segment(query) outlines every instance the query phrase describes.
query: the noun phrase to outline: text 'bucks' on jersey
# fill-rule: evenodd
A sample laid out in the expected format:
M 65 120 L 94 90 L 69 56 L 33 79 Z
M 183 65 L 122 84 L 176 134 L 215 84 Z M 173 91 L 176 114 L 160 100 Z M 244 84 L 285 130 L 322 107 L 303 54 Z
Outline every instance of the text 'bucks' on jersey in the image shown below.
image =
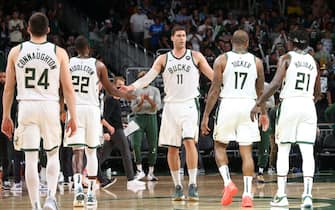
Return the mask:
M 306 53 L 299 53 L 292 51 L 288 53 L 290 57 L 290 63 L 288 68 L 287 68 L 285 77 L 283 82 L 283 86 L 280 94 L 280 98 L 285 99 L 283 98 L 296 97 L 303 97 L 314 98 L 313 94 L 314 90 L 315 81 L 317 76 L 317 67 L 314 58 L 310 54 Z
M 221 90 L 220 97 L 223 98 L 247 98 L 256 99 L 257 97 L 255 85 L 257 77 L 256 58 L 253 54 L 247 52 L 245 53 L 237 53 L 230 51 L 225 54 L 227 59 L 226 65 L 223 74 L 223 86 Z
M 15 71 L 17 83 L 17 100 L 38 100 L 59 101 L 60 70 L 60 66 L 56 54 L 56 45 L 48 42 L 42 43 L 35 43 L 29 41 L 23 42 L 20 46 L 20 50 L 19 54 L 15 63 Z
M 164 88 L 166 95 L 164 99 L 165 102 L 175 102 L 186 101 L 195 98 L 199 96 L 199 80 L 200 74 L 198 69 L 194 62 L 192 55 L 192 51 L 187 49 L 185 53 L 181 58 L 177 58 L 173 55 L 172 51 L 166 53 L 166 62 L 164 70 L 162 76 L 163 76 Z
M 90 105 L 99 106 L 99 89 L 98 85 L 99 81 L 96 68 L 96 58 L 84 58 L 74 57 L 70 59 L 70 69 L 72 77 L 72 84 L 73 84 L 76 96 L 76 105 Z

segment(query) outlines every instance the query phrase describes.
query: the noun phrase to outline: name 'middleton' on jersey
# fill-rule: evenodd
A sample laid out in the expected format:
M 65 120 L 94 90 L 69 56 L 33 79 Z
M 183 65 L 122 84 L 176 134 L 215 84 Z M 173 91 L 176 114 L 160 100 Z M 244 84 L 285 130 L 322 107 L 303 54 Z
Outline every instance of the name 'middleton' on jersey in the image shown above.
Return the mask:
M 290 59 L 290 63 L 286 71 L 286 74 L 283 82 L 283 86 L 280 94 L 280 98 L 301 97 L 314 98 L 313 94 L 314 90 L 315 81 L 317 76 L 317 68 L 316 63 L 314 59 L 310 54 L 306 53 L 298 53 L 294 51 L 289 52 Z
M 60 65 L 56 55 L 56 45 L 48 42 L 42 43 L 35 43 L 28 41 L 24 42 L 20 45 L 20 51 L 17 58 L 15 62 L 15 71 L 17 83 L 17 100 L 38 100 L 59 101 L 60 71 Z
M 256 59 L 254 55 L 248 52 L 244 53 L 238 53 L 231 51 L 225 54 L 227 59 L 226 65 L 223 74 L 223 86 L 221 90 L 220 97 L 223 98 L 247 98 L 256 99 L 257 97 L 255 86 L 255 84 L 257 77 Z
M 199 96 L 199 79 L 200 75 L 197 67 L 194 62 L 192 55 L 192 51 L 187 49 L 182 57 L 178 58 L 173 55 L 172 51 L 166 53 L 166 62 L 164 70 L 162 75 L 164 84 L 164 90 L 166 94 L 164 101 L 167 102 L 175 102 L 186 101 L 195 98 Z
M 84 58 L 74 57 L 70 59 L 70 69 L 72 77 L 72 84 L 73 84 L 76 96 L 76 105 L 90 105 L 99 106 L 99 89 L 98 85 L 99 81 L 96 68 L 96 58 Z

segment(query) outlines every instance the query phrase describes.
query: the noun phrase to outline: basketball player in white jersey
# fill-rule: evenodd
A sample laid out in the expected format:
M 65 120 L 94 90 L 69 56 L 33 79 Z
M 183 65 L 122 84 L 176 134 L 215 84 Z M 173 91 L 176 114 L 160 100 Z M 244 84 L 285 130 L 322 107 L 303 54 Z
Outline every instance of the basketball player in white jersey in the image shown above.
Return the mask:
M 75 207 L 84 206 L 85 197 L 83 192 L 82 181 L 83 160 L 84 150 L 87 158 L 87 171 L 88 177 L 87 206 L 96 206 L 97 202 L 95 194 L 95 186 L 98 167 L 98 163 L 96 149 L 100 144 L 100 136 L 102 131 L 100 106 L 99 97 L 99 81 L 109 94 L 131 99 L 132 95 L 122 93 L 109 81 L 107 69 L 105 65 L 100 61 L 89 56 L 90 50 L 88 40 L 83 36 L 78 36 L 75 41 L 75 46 L 78 56 L 70 58 L 70 71 L 72 75 L 72 82 L 75 91 L 78 129 L 76 134 L 70 138 L 65 138 L 65 145 L 73 148 L 73 167 L 75 190 L 74 200 L 73 204 Z
M 242 207 L 253 207 L 252 196 L 252 181 L 254 170 L 254 165 L 252 155 L 252 143 L 260 140 L 259 130 L 257 122 L 251 122 L 249 115 L 250 109 L 255 105 L 255 98 L 263 92 L 264 80 L 263 65 L 261 60 L 247 51 L 249 42 L 248 34 L 242 30 L 238 30 L 233 33 L 232 42 L 233 50 L 222 55 L 217 58 L 214 64 L 214 79 L 209 91 L 206 105 L 201 125 L 201 130 L 206 136 L 209 132 L 208 124 L 209 116 L 219 96 L 221 100 L 218 109 L 216 122 L 214 128 L 213 137 L 215 141 L 215 156 L 217 165 L 224 182 L 224 190 L 221 202 L 224 206 L 228 205 L 232 202 L 232 198 L 237 192 L 237 188 L 230 178 L 226 150 L 229 141 L 235 141 L 239 143 L 240 152 L 242 160 L 242 167 L 244 183 L 244 191 L 242 197 Z M 263 106 L 263 121 L 267 119 Z
M 39 194 L 39 181 L 37 165 L 38 163 L 38 153 L 40 145 L 40 139 L 43 138 L 43 148 L 47 153 L 48 159 L 46 171 L 48 190 L 48 197 L 44 204 L 44 209 L 57 209 L 55 196 L 57 187 L 57 182 L 60 168 L 59 161 L 59 153 L 58 148 L 61 142 L 61 137 L 59 93 L 61 87 L 69 108 L 72 117 L 69 121 L 67 127 L 67 133 L 71 136 L 76 132 L 77 126 L 76 127 L 75 97 L 70 75 L 68 55 L 65 50 L 51 43 L 47 42 L 47 34 L 49 31 L 49 23 L 47 17 L 42 13 L 34 13 L 30 18 L 28 24 L 28 31 L 30 35 L 30 40 L 12 48 L 9 54 L 6 72 L 6 83 L 3 98 L 3 119 L 2 130 L 10 139 L 13 131 L 13 123 L 10 117 L 10 111 L 13 99 L 15 85 L 17 85 L 17 99 L 19 103 L 18 120 L 18 127 L 15 131 L 14 144 L 16 148 L 25 151 L 25 178 L 31 202 L 33 209 L 41 209 Z
M 186 29 L 180 26 L 175 26 L 172 30 L 171 38 L 174 48 L 169 52 L 159 56 L 155 61 L 150 71 L 143 77 L 126 87 L 126 90 L 132 90 L 145 87 L 153 81 L 158 74 L 162 72 L 164 88 L 166 95 L 164 99 L 165 105 L 163 109 L 162 119 L 159 137 L 159 146 L 168 146 L 168 152 L 167 157 L 170 170 L 175 186 L 175 192 L 173 200 L 177 201 L 185 198 L 179 172 L 180 164 L 179 149 L 183 143 L 186 150 L 186 161 L 188 169 L 189 177 L 188 200 L 196 201 L 199 199 L 197 189 L 196 179 L 198 162 L 198 155 L 196 145 L 198 139 L 199 113 L 199 105 L 197 99 L 199 95 L 198 86 L 199 88 L 199 70 L 212 81 L 213 76 L 213 72 L 202 53 L 186 49 Z
M 313 148 L 316 136 L 317 126 L 317 117 L 314 103 L 314 99 L 319 97 L 320 91 L 320 80 L 317 65 L 313 57 L 303 50 L 308 46 L 308 33 L 303 30 L 298 30 L 289 35 L 295 49 L 280 57 L 277 67 L 277 71 L 269 86 L 259 98 L 251 111 L 251 118 L 254 119 L 257 114 L 259 104 L 264 102 L 268 98 L 283 84 L 280 95 L 281 103 L 277 112 L 277 121 L 275 138 L 278 145 L 277 166 L 277 179 L 278 190 L 271 204 L 273 206 L 289 206 L 286 191 L 287 174 L 289 169 L 289 154 L 292 143 L 298 143 L 301 152 L 303 161 L 302 166 L 304 178 L 304 191 L 302 195 L 302 208 L 312 208 L 312 186 L 315 166 Z

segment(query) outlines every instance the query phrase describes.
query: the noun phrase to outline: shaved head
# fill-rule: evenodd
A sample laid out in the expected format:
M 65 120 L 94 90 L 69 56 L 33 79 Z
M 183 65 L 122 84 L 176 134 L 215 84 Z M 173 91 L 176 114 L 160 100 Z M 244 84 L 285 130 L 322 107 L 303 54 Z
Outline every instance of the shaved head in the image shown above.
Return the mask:
M 232 39 L 232 43 L 235 44 L 239 45 L 247 43 L 249 40 L 249 38 L 247 32 L 246 32 L 243 30 L 238 30 L 234 32 Z

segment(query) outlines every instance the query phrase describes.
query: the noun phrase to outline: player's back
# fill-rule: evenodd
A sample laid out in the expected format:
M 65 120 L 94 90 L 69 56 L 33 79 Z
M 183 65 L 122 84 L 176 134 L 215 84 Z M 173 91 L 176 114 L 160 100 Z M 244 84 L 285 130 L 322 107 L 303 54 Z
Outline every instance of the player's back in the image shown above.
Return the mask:
M 56 45 L 48 42 L 42 43 L 35 43 L 28 41 L 21 43 L 20 47 L 20 51 L 16 60 L 15 65 L 16 76 L 17 84 L 17 91 L 18 89 L 17 98 L 19 100 L 31 100 L 54 101 L 59 101 L 60 71 L 60 65 L 56 55 Z
M 257 77 L 256 58 L 255 56 L 248 52 L 244 53 L 238 53 L 231 51 L 225 54 L 227 60 L 224 72 L 223 73 L 223 86 L 221 90 L 220 97 L 223 98 L 247 98 L 256 99 L 257 95 L 256 94 L 256 90 L 255 85 Z
M 299 53 L 292 51 L 288 53 L 290 57 L 290 63 L 286 71 L 286 74 L 283 83 L 283 87 L 281 91 L 280 98 L 285 99 L 283 98 L 302 97 L 309 98 L 313 99 L 314 88 L 315 82 L 317 75 L 317 67 L 314 58 L 310 55 L 306 53 Z
M 72 81 L 74 88 L 76 96 L 76 105 L 90 105 L 99 106 L 99 88 L 98 86 L 99 80 L 96 67 L 96 58 L 86 58 L 74 57 L 70 59 L 70 69 L 72 77 Z
M 166 94 L 164 101 L 167 102 L 175 102 L 186 101 L 195 98 L 199 96 L 199 79 L 200 75 L 197 67 L 194 63 L 191 50 L 186 50 L 185 54 L 181 57 L 177 58 L 173 55 L 172 51 L 166 53 L 166 61 L 165 68 L 163 74 L 164 90 Z

